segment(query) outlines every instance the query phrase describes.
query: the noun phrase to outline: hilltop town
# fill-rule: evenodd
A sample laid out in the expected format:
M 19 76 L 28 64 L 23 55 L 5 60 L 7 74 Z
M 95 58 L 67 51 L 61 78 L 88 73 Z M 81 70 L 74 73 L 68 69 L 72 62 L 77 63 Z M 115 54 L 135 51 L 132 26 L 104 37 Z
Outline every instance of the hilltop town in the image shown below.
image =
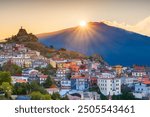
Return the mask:
M 150 67 L 144 66 L 132 65 L 134 66 L 120 66 L 122 65 L 111 66 L 105 62 L 101 56 L 95 55 L 88 57 L 80 53 L 75 52 L 67 50 L 64 48 L 57 50 L 52 46 L 48 48 L 38 42 L 38 38 L 32 34 L 28 34 L 25 29 L 21 28 L 16 36 L 10 37 L 12 38 L 7 38 L 5 43 L 0 43 L 0 99 L 18 99 L 48 100 L 52 99 L 53 100 L 61 99 L 68 100 L 66 99 L 73 100 L 111 100 L 150 99 Z

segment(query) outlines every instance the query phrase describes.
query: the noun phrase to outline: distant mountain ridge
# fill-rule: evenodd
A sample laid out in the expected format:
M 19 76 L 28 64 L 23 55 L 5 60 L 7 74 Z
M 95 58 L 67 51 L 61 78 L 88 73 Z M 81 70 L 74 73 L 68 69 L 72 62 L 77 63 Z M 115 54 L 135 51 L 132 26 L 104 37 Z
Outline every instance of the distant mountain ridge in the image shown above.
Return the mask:
M 108 25 L 102 22 L 90 22 L 87 27 L 84 28 L 79 26 L 62 30 L 50 33 L 40 34 L 36 36 L 39 38 L 39 42 L 43 43 L 44 45 L 48 46 L 52 45 L 57 48 L 66 48 L 70 50 L 77 51 L 83 53 L 87 55 L 91 55 L 95 53 L 99 54 L 103 57 L 105 61 L 112 65 L 120 64 L 122 65 L 129 66 L 134 64 L 145 65 L 150 65 L 150 53 L 149 55 L 150 49 L 150 37 L 127 31 L 123 29 L 111 26 Z

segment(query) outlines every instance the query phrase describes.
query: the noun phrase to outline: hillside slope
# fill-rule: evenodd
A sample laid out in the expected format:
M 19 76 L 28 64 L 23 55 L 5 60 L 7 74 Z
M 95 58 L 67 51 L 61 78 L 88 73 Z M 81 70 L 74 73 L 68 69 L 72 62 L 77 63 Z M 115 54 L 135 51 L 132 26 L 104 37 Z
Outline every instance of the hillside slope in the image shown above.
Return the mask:
M 47 47 L 39 42 L 38 43 L 38 38 L 34 35 L 30 33 L 29 35 L 26 31 L 26 30 L 21 28 L 18 33 L 14 36 L 10 38 L 7 38 L 5 43 L 13 43 L 24 44 L 24 45 L 32 50 L 35 50 L 40 52 L 41 54 L 42 55 L 49 58 L 52 57 L 58 57 L 62 58 L 61 57 L 69 59 L 70 58 L 83 58 L 87 57 L 85 55 L 78 52 L 68 50 L 64 49 L 58 49 L 60 50 L 53 48 Z

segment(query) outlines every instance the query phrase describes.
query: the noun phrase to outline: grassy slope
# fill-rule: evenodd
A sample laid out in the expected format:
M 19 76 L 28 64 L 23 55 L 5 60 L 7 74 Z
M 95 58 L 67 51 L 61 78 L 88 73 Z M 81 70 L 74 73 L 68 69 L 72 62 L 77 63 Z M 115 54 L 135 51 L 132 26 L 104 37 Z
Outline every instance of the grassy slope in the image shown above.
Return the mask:
M 57 56 L 65 58 L 80 58 L 78 57 L 82 58 L 85 58 L 86 56 L 80 53 L 72 51 L 66 50 L 64 51 L 52 49 L 46 47 L 40 43 L 38 42 L 22 42 L 22 44 L 23 44 L 27 47 L 33 50 L 37 50 L 37 51 L 41 52 L 42 55 L 46 57 L 50 57 Z

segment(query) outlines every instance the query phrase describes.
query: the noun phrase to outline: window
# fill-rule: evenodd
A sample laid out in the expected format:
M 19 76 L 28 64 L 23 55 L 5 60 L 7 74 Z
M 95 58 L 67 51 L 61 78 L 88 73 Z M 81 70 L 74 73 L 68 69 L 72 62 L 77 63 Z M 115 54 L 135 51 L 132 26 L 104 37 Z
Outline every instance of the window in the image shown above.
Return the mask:
M 119 82 L 119 80 L 116 80 L 116 82 Z
M 116 84 L 116 86 L 119 86 L 119 84 Z
M 85 82 L 81 82 L 81 85 L 85 84 L 83 83 Z

